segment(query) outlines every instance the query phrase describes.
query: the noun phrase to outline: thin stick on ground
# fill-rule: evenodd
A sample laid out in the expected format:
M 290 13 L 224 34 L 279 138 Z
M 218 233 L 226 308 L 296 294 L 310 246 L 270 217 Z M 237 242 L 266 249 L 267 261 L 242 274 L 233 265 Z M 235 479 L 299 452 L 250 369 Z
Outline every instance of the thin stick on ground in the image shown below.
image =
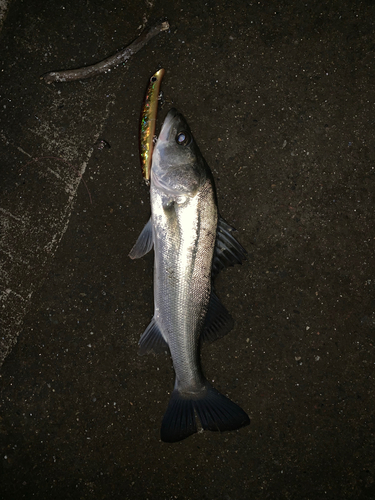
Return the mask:
M 51 72 L 41 76 L 47 84 L 54 82 L 64 82 L 84 79 L 104 73 L 116 67 L 120 64 L 125 63 L 129 60 L 131 56 L 137 52 L 151 40 L 155 36 L 161 32 L 169 29 L 169 24 L 167 20 L 145 29 L 138 38 L 135 39 L 132 43 L 122 50 L 96 64 L 76 69 Z

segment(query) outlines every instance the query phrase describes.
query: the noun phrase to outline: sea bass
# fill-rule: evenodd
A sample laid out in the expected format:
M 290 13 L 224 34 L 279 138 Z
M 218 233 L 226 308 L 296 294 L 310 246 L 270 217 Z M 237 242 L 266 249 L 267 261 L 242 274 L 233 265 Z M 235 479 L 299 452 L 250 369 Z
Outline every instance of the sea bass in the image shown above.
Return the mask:
M 176 378 L 173 392 L 162 422 L 161 439 L 166 442 L 179 441 L 197 432 L 196 414 L 203 429 L 214 431 L 235 430 L 250 423 L 248 415 L 236 404 L 216 390 L 204 377 L 200 360 L 200 341 L 217 339 L 229 332 L 233 326 L 233 320 L 214 292 L 212 283 L 215 276 L 223 267 L 243 262 L 246 252 L 231 234 L 233 229 L 218 215 L 216 195 L 213 176 L 200 151 L 183 116 L 172 108 L 167 115 L 153 153 L 151 172 L 151 217 L 139 237 L 129 256 L 133 259 L 141 257 L 154 247 L 154 317 L 140 339 L 140 354 L 163 352 L 169 348 L 172 358 Z

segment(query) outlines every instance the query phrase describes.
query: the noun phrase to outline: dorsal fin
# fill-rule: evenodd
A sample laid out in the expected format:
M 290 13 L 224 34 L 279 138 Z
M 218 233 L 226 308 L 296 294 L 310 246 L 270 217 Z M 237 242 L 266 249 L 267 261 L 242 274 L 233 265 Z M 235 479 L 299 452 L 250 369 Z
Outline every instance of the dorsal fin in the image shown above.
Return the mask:
M 212 342 L 224 336 L 231 331 L 234 325 L 233 319 L 213 290 L 212 290 L 209 304 L 201 337 L 201 341 L 206 342 Z
M 218 220 L 216 241 L 213 259 L 212 277 L 214 278 L 220 271 L 222 269 L 228 266 L 232 266 L 236 264 L 242 264 L 242 261 L 246 259 L 247 252 L 232 234 L 235 229 L 227 223 L 219 216 Z

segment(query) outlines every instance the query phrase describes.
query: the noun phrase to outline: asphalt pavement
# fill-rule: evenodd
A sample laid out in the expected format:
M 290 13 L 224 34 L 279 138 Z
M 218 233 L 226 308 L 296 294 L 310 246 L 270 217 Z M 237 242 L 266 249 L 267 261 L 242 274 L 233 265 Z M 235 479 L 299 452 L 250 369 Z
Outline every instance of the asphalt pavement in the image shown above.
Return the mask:
M 295 2 L 200 2 L 68 0 L 61 2 L 11 0 L 8 11 L 0 2 L 0 12 L 6 12 L 1 30 L 0 155 L 0 471 L 1 499 L 224 499 L 332 499 L 371 500 L 375 497 L 374 402 L 375 264 L 374 34 L 375 4 L 369 1 Z M 171 106 L 183 113 L 215 178 L 221 216 L 237 229 L 236 237 L 249 253 L 245 264 L 222 271 L 216 282 L 217 293 L 235 319 L 235 329 L 224 338 L 202 349 L 202 365 L 215 387 L 243 407 L 252 420 L 250 426 L 228 433 L 201 432 L 173 446 L 160 442 L 160 426 L 173 386 L 173 369 L 168 355 L 138 357 L 138 340 L 153 315 L 152 254 L 133 262 L 127 256 L 150 214 L 149 192 L 141 176 L 138 145 L 139 117 L 148 79 L 160 66 L 167 70 L 162 85 L 165 100 L 159 112 L 157 131 Z M 167 17 L 171 29 L 155 37 L 125 65 L 92 79 L 47 85 L 40 77 L 46 72 L 94 64 L 127 45 L 147 26 Z

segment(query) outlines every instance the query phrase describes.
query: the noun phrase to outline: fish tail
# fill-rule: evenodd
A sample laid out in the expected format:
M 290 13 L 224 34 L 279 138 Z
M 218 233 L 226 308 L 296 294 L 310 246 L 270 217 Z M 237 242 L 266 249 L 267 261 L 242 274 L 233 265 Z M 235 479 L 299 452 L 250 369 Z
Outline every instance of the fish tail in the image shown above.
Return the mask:
M 196 413 L 204 430 L 215 431 L 229 431 L 238 429 L 249 424 L 250 420 L 245 411 L 206 382 L 205 389 L 200 396 L 194 394 L 190 397 L 175 389 L 172 393 L 170 401 L 162 422 L 161 431 L 161 440 L 165 442 L 176 442 L 184 439 L 197 432 L 197 427 L 195 415 Z

